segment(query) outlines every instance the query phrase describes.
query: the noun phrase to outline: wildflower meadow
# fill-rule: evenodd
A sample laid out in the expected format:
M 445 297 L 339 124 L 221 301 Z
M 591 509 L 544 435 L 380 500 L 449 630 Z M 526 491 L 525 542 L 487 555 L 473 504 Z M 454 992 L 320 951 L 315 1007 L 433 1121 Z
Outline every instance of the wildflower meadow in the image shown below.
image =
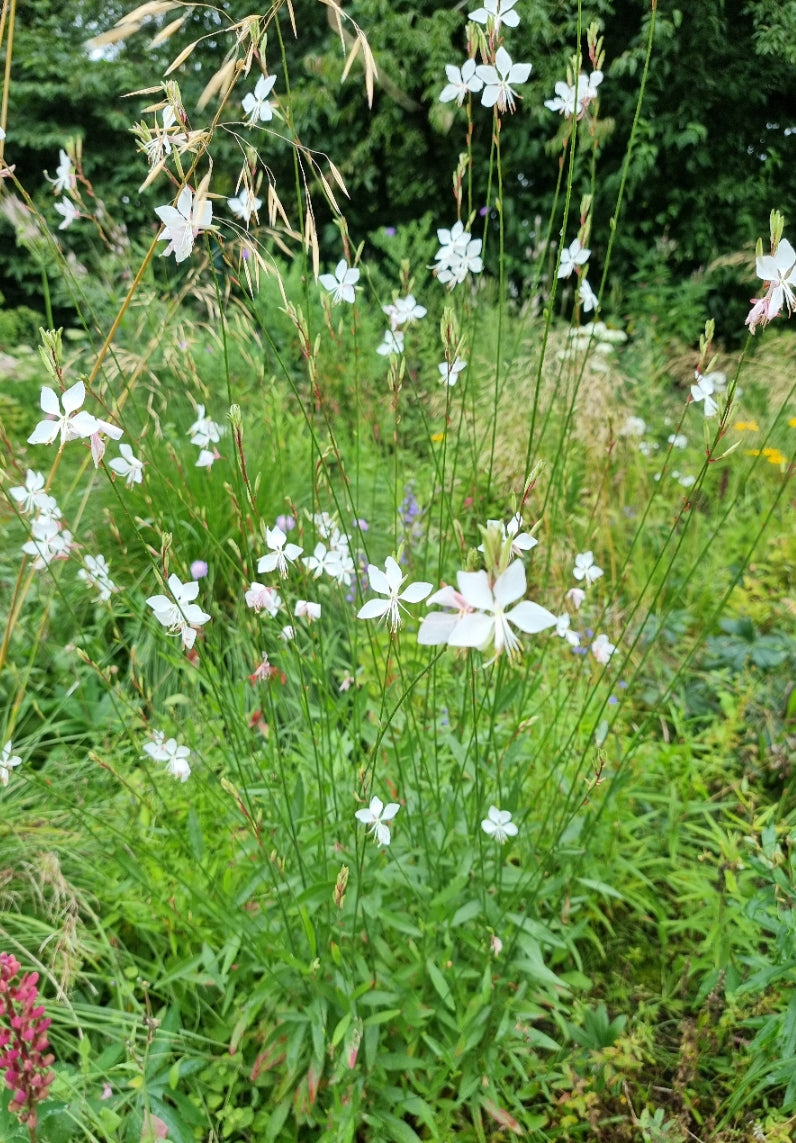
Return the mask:
M 666 5 L 494 0 L 440 7 L 280 0 L 263 13 L 163 0 L 138 5 L 1 1 L 0 16 L 0 805 L 0 1143 L 274 1143 L 478 1143 L 516 1138 L 607 1143 L 783 1143 L 796 1137 L 796 533 L 793 524 L 796 428 L 796 231 L 790 181 L 776 173 L 796 141 L 796 123 L 721 157 L 692 179 L 710 145 L 700 113 L 714 69 L 689 74 L 695 119 L 674 129 L 662 110 L 680 75 L 669 46 L 724 6 L 698 0 L 693 18 Z M 754 36 L 737 38 L 782 98 L 795 69 L 796 18 L 753 3 Z

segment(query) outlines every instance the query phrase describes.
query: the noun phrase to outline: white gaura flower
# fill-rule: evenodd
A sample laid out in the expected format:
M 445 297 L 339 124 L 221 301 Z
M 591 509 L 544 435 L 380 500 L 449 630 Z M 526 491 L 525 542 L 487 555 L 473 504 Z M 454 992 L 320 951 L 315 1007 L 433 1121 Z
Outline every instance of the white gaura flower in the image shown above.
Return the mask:
M 273 120 L 273 105 L 269 102 L 267 97 L 271 93 L 276 81 L 276 75 L 270 76 L 260 76 L 257 82 L 253 93 L 247 93 L 242 100 L 243 111 L 248 117 L 248 125 L 253 126 L 260 122 L 265 122 Z
M 191 254 L 195 238 L 201 231 L 209 229 L 212 225 L 212 204 L 208 199 L 202 202 L 198 218 L 194 212 L 193 193 L 187 186 L 182 189 L 175 205 L 166 205 L 155 208 L 155 212 L 165 226 L 157 241 L 167 241 L 168 245 L 161 256 L 165 257 L 173 252 L 177 263 L 184 261 Z
M 438 369 L 441 383 L 445 384 L 452 388 L 456 383 L 460 373 L 466 369 L 467 362 L 461 358 L 457 357 L 453 362 L 444 361 L 438 365 Z
M 71 160 L 68 154 L 62 148 L 59 151 L 59 163 L 56 169 L 56 178 L 50 178 L 46 171 L 44 172 L 47 179 L 54 187 L 54 192 L 58 194 L 65 192 L 74 188 L 76 184 L 76 174 Z
M 555 630 L 555 634 L 560 637 L 565 639 L 571 646 L 575 647 L 579 646 L 580 639 L 578 634 L 570 629 L 570 617 L 568 613 L 564 613 L 557 618 Z
M 255 581 L 250 584 L 250 588 L 245 594 L 245 600 L 248 607 L 258 613 L 264 610 L 273 618 L 281 607 L 281 598 L 276 590 L 266 585 Z
M 81 214 L 70 198 L 65 198 L 55 204 L 55 211 L 62 216 L 62 220 L 58 228 L 60 230 L 66 230 Z
M 196 409 L 197 413 L 197 419 L 191 427 L 187 430 L 191 443 L 201 448 L 205 448 L 210 444 L 219 442 L 221 434 L 221 426 L 205 415 L 205 408 L 204 404 L 198 404 Z
M 442 228 L 437 231 L 440 248 L 435 256 L 437 264 L 436 272 L 438 280 L 452 289 L 458 284 L 464 281 L 468 273 L 480 273 L 483 269 L 483 262 L 481 257 L 482 239 L 473 239 L 469 232 L 465 230 L 461 221 L 457 221 L 450 230 Z
M 407 576 L 402 575 L 400 567 L 393 557 L 386 557 L 385 572 L 370 563 L 367 568 L 370 587 L 379 594 L 387 597 L 382 600 L 370 600 L 365 603 L 356 616 L 361 619 L 371 619 L 388 616 L 390 628 L 394 633 L 401 624 L 400 609 L 406 610 L 401 603 L 416 603 L 426 598 L 432 590 L 433 584 L 421 581 L 410 584 L 402 591 L 400 590 Z
M 170 632 L 180 633 L 184 649 L 190 650 L 194 645 L 198 628 L 211 619 L 210 615 L 202 610 L 194 601 L 198 595 L 199 585 L 197 581 L 191 581 L 183 584 L 176 574 L 171 574 L 168 579 L 168 587 L 172 594 L 173 600 L 163 594 L 149 597 L 146 602 L 152 609 L 158 622 Z
M 510 553 L 515 557 L 522 558 L 523 554 L 533 549 L 538 544 L 538 540 L 529 533 L 519 532 L 523 525 L 522 513 L 517 512 L 505 525 L 501 520 L 487 519 L 487 528 L 497 529 L 503 540 L 511 539 Z M 484 544 L 480 544 L 477 550 L 484 551 Z
M 764 299 L 765 307 L 765 320 L 768 321 L 778 315 L 784 303 L 789 316 L 796 308 L 796 297 L 794 293 L 796 286 L 796 252 L 788 239 L 782 239 L 772 254 L 756 258 L 756 273 L 769 287 Z
M 390 319 L 391 330 L 395 330 L 400 326 L 420 319 L 426 315 L 427 309 L 416 302 L 415 296 L 410 294 L 404 298 L 399 298 L 390 305 L 382 307 L 383 311 Z
M 587 278 L 583 278 L 579 287 L 579 296 L 584 312 L 590 312 L 594 311 L 598 304 L 598 300 L 597 296 L 592 289 Z
M 313 578 L 317 579 L 324 573 L 339 581 L 342 558 L 340 550 L 333 547 L 328 549 L 324 543 L 318 541 L 311 556 L 303 557 L 303 562 L 309 571 L 313 573 Z
M 394 819 L 400 808 L 398 803 L 389 803 L 385 806 L 379 797 L 373 796 L 368 807 L 356 811 L 355 818 L 367 826 L 372 834 L 377 845 L 386 846 L 390 844 L 391 836 L 389 827 L 386 823 Z
M 294 613 L 296 617 L 305 617 L 310 623 L 320 618 L 322 609 L 322 605 L 316 602 L 304 600 L 297 600 L 295 606 Z
M 588 260 L 591 253 L 589 249 L 581 247 L 580 241 L 576 237 L 569 247 L 562 250 L 560 263 L 557 275 L 559 279 L 569 278 L 575 270 L 577 266 L 585 264 Z
M 481 825 L 484 832 L 495 839 L 500 845 L 504 844 L 509 837 L 515 837 L 518 833 L 518 827 L 512 820 L 512 813 L 491 805 L 486 819 L 482 820 Z
M 17 503 L 19 511 L 24 514 L 32 514 L 40 509 L 41 505 L 50 499 L 45 490 L 45 477 L 40 473 L 27 469 L 25 485 L 9 488 L 9 494 Z
M 227 204 L 234 215 L 247 223 L 251 220 L 251 215 L 259 210 L 262 204 L 262 200 L 257 197 L 244 186 L 240 191 L 237 197 L 229 198 Z
M 384 356 L 401 355 L 404 351 L 404 333 L 400 330 L 389 330 L 384 333 L 382 343 L 377 347 L 376 351 L 379 355 Z
M 508 611 L 509 605 L 521 599 L 526 589 L 526 578 L 524 566 L 520 560 L 515 560 L 491 586 L 486 571 L 470 572 L 460 571 L 457 575 L 459 591 L 468 605 L 474 609 L 473 613 L 464 615 L 454 628 L 448 640 L 450 646 L 473 647 L 483 651 L 494 644 L 494 660 L 505 650 L 511 656 L 519 651 L 519 641 L 511 629 L 512 625 L 529 634 L 534 634 L 556 624 L 556 617 L 540 605 L 524 599 Z
M 186 782 L 191 773 L 191 769 L 188 760 L 191 752 L 189 748 L 178 744 L 174 738 L 170 738 L 163 745 L 163 750 L 166 755 L 167 772 L 182 782 Z
M 136 458 L 130 444 L 122 444 L 118 447 L 122 456 L 112 459 L 107 466 L 120 476 L 125 478 L 126 486 L 131 489 L 135 484 L 142 484 L 143 462 Z
M 319 282 L 326 290 L 332 294 L 332 303 L 336 304 L 342 301 L 354 304 L 355 298 L 355 286 L 361 274 L 358 268 L 349 267 L 345 260 L 341 259 L 336 266 L 334 275 L 328 274 L 320 275 Z
M 588 78 L 584 73 L 578 76 L 577 86 L 562 82 L 555 83 L 556 98 L 550 100 L 546 100 L 544 105 L 552 111 L 562 113 L 565 118 L 570 118 L 577 113 L 578 120 L 582 117 L 590 103 L 596 99 L 598 94 L 597 89 L 603 78 L 602 71 L 594 70 Z
M 102 435 L 110 436 L 113 439 L 118 441 L 123 435 L 123 430 L 101 419 L 97 419 L 97 429 L 90 437 L 90 446 L 93 462 L 97 469 L 106 451 L 106 443 Z
M 20 756 L 13 754 L 12 740 L 8 740 L 0 753 L 0 784 L 5 788 L 8 784 L 11 770 L 20 765 L 22 760 Z
M 160 730 L 152 729 L 150 741 L 144 745 L 144 753 L 156 761 L 165 761 L 168 756 L 164 748 L 166 740 L 165 732 Z
M 609 661 L 615 649 L 615 645 L 611 643 L 605 634 L 599 634 L 591 644 L 591 651 L 598 663 L 605 666 Z
M 484 6 L 468 14 L 468 19 L 476 23 L 486 26 L 490 26 L 496 34 L 503 23 L 508 27 L 513 28 L 518 26 L 520 22 L 519 14 L 513 10 L 518 0 L 484 0 Z
M 593 552 L 590 550 L 584 553 L 580 553 L 576 555 L 575 564 L 573 571 L 573 576 L 578 580 L 585 580 L 586 584 L 590 585 L 603 575 L 603 569 L 597 566 L 594 561 Z
M 288 569 L 288 562 L 294 562 L 303 553 L 303 548 L 295 544 L 287 542 L 286 533 L 277 525 L 274 529 L 266 528 L 266 542 L 271 552 L 260 558 L 257 567 L 258 573 L 265 573 L 278 570 L 281 577 L 286 577 Z
M 695 374 L 696 383 L 691 386 L 691 392 L 692 400 L 696 403 L 704 400 L 704 414 L 707 419 L 717 414 L 718 409 L 717 403 L 714 399 L 713 395 L 716 390 L 712 375 L 702 375 L 697 372 Z
M 88 555 L 84 559 L 84 567 L 77 572 L 77 577 L 82 580 L 91 588 L 97 591 L 97 601 L 106 602 L 110 599 L 112 594 L 119 590 L 110 578 L 109 567 L 103 555 L 95 557 Z
M 88 437 L 99 430 L 100 425 L 96 418 L 81 409 L 87 395 L 83 381 L 79 381 L 59 397 L 52 389 L 46 386 L 42 387 L 40 401 L 41 408 L 51 419 L 40 421 L 28 439 L 29 444 L 52 444 L 60 434 L 62 448 L 66 442 L 76 439 Z
M 506 49 L 502 46 L 497 49 L 494 65 L 479 65 L 476 69 L 476 74 L 484 82 L 484 88 L 481 94 L 482 105 L 488 107 L 495 106 L 499 112 L 514 111 L 516 94 L 510 84 L 525 84 L 531 73 L 533 66 L 529 63 L 513 63 Z
M 579 610 L 586 597 L 585 591 L 581 588 L 573 587 L 566 592 L 566 597 L 571 603 L 575 610 Z
M 34 520 L 31 526 L 32 539 L 22 545 L 22 552 L 33 557 L 33 569 L 40 570 L 48 566 L 53 560 L 67 559 L 74 544 L 72 533 L 61 526 L 57 518 L 47 515 Z
M 468 93 L 479 93 L 483 87 L 483 81 L 476 74 L 476 64 L 474 59 L 467 59 L 460 69 L 453 65 L 446 65 L 445 69 L 448 82 L 439 96 L 441 102 L 449 102 L 455 100 L 460 107 Z

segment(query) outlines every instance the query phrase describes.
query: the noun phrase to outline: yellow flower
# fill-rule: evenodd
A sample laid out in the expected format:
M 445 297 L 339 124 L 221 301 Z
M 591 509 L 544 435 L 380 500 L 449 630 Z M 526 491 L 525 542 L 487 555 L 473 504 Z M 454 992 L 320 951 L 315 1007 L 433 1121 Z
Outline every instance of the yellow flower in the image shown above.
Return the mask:
M 792 418 L 788 421 L 788 423 L 789 427 L 796 428 L 796 417 Z
M 432 442 L 437 443 L 442 442 L 445 436 L 444 432 L 437 432 L 439 433 L 432 434 L 430 438 Z
M 754 432 L 759 431 L 759 426 L 756 421 L 752 420 L 753 421 L 739 421 L 734 426 L 735 430 L 739 431 Z
M 786 458 L 782 452 L 776 448 L 768 447 L 762 450 L 757 449 L 751 450 L 746 450 L 746 455 L 758 457 L 762 455 L 768 462 L 779 467 L 786 462 Z

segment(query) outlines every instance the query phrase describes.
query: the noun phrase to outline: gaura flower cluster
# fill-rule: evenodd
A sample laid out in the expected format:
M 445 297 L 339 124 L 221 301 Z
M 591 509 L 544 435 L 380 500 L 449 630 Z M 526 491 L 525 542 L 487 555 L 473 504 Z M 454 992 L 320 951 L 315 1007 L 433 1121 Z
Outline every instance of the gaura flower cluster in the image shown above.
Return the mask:
M 166 738 L 165 732 L 158 730 L 152 730 L 150 741 L 144 745 L 144 753 L 155 761 L 165 762 L 167 772 L 182 782 L 186 782 L 191 773 L 191 768 L 188 761 L 191 753 L 190 748 L 178 744 L 174 737 Z
M 163 258 L 173 253 L 177 263 L 181 263 L 189 257 L 193 249 L 195 240 L 199 233 L 212 228 L 212 203 L 205 199 L 195 205 L 193 191 L 186 185 L 181 191 L 174 205 L 166 205 L 155 208 L 155 212 L 165 227 L 157 239 L 168 243 L 162 254 Z
M 788 239 L 782 239 L 773 245 L 770 255 L 758 255 L 756 261 L 756 271 L 767 287 L 764 297 L 752 300 L 752 308 L 745 323 L 750 329 L 753 334 L 759 324 L 764 326 L 781 312 L 784 306 L 789 318 L 796 308 L 796 252 Z
M 444 103 L 455 101 L 461 107 L 467 95 L 480 93 L 482 105 L 489 108 L 494 107 L 499 113 L 515 111 L 515 101 L 518 97 L 512 85 L 524 84 L 529 79 L 532 68 L 531 63 L 514 63 L 502 42 L 495 53 L 493 62 L 477 65 L 472 58 L 466 60 L 461 68 L 447 64 L 445 69 L 448 82 L 441 92 L 440 101 Z M 517 0 L 485 0 L 484 7 L 470 13 L 469 19 L 486 27 L 490 40 L 490 52 L 493 48 L 501 25 L 516 27 L 519 23 L 519 16 L 514 9 Z

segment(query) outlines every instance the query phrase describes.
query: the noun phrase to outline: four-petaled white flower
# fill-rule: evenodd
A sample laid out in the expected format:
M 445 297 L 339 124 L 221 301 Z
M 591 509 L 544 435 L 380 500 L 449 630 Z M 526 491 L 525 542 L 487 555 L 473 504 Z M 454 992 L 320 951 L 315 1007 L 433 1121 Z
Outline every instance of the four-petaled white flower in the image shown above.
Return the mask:
M 591 645 L 591 650 L 597 662 L 605 666 L 609 661 L 615 649 L 615 645 L 611 643 L 605 634 L 600 634 L 595 639 Z
M 336 266 L 334 274 L 324 274 L 319 276 L 319 282 L 326 290 L 332 294 L 332 303 L 336 304 L 342 301 L 354 304 L 355 298 L 355 286 L 359 279 L 360 273 L 359 268 L 349 267 L 345 260 L 341 259 Z
M 99 602 L 106 602 L 110 599 L 112 594 L 119 590 L 110 577 L 108 564 L 102 554 L 95 557 L 87 555 L 84 560 L 84 567 L 78 571 L 77 577 L 85 582 L 90 587 L 98 592 L 97 598 Z
M 242 100 L 243 110 L 249 118 L 248 125 L 252 126 L 260 122 L 265 122 L 273 120 L 273 106 L 268 100 L 268 96 L 271 92 L 276 82 L 276 75 L 266 77 L 261 75 L 258 80 L 253 93 L 247 93 Z
M 43 474 L 27 469 L 25 485 L 9 488 L 9 494 L 17 503 L 20 512 L 24 514 L 31 514 L 41 509 L 42 505 L 46 503 L 51 499 L 45 490 L 45 479 Z
M 187 780 L 192 770 L 187 760 L 191 752 L 189 748 L 178 744 L 174 737 L 166 739 L 164 731 L 153 730 L 151 740 L 143 746 L 144 752 L 155 761 L 166 762 L 168 772 L 183 782 Z
M 76 183 L 76 174 L 71 160 L 68 154 L 62 148 L 59 151 L 59 163 L 56 169 L 56 176 L 53 180 L 45 171 L 45 178 L 53 185 L 55 194 L 65 192 L 75 187 Z
M 385 331 L 382 343 L 377 347 L 376 352 L 382 356 L 401 355 L 404 351 L 404 333 L 400 330 L 389 330 Z
M 468 93 L 479 93 L 483 87 L 483 81 L 476 74 L 476 64 L 474 59 L 467 59 L 460 69 L 454 65 L 446 65 L 445 69 L 448 82 L 439 96 L 441 102 L 449 102 L 455 100 L 460 107 Z
M 587 278 L 583 278 L 579 287 L 579 296 L 584 312 L 590 312 L 594 311 L 598 304 L 598 300 L 597 296 L 592 289 Z
M 518 26 L 520 22 L 519 14 L 513 10 L 518 0 L 484 0 L 484 7 L 468 14 L 468 19 L 476 23 L 486 26 L 491 25 L 492 29 L 496 34 L 503 23 L 508 27 L 513 28 Z
M 523 554 L 533 549 L 538 544 L 538 540 L 530 533 L 524 533 L 519 530 L 523 527 L 523 521 L 521 513 L 517 512 L 511 518 L 505 526 L 501 520 L 487 519 L 487 528 L 492 528 L 499 531 L 504 541 L 510 538 L 511 542 L 510 554 L 521 559 Z M 478 546 L 478 551 L 484 551 L 484 543 Z
M 581 246 L 579 239 L 575 238 L 568 248 L 562 249 L 561 256 L 557 277 L 561 279 L 570 277 L 577 267 L 586 263 L 590 256 L 590 250 Z
M 49 515 L 40 515 L 31 525 L 31 539 L 22 545 L 22 552 L 33 557 L 33 569 L 40 570 L 48 566 L 54 560 L 67 559 L 73 546 L 73 537 L 70 531 L 63 528 L 56 517 Z
M 55 204 L 55 211 L 62 216 L 62 220 L 57 229 L 64 230 L 70 226 L 79 216 L 80 213 L 70 198 L 66 198 Z
M 205 415 L 205 408 L 204 404 L 197 404 L 197 419 L 188 431 L 191 443 L 201 448 L 206 448 L 208 444 L 220 442 L 221 426 Z
M 584 553 L 580 553 L 576 555 L 575 564 L 573 571 L 574 577 L 578 580 L 585 580 L 586 584 L 590 585 L 603 575 L 603 570 L 594 563 L 593 551 L 589 550 Z
M 294 611 L 295 617 L 305 617 L 310 623 L 320 618 L 322 609 L 322 605 L 320 603 L 300 599 L 296 601 Z
M 546 100 L 544 105 L 553 112 L 561 112 L 565 118 L 570 118 L 577 113 L 578 120 L 582 117 L 590 103 L 596 100 L 598 94 L 597 89 L 603 78 L 603 73 L 598 70 L 594 70 L 589 77 L 581 73 L 578 77 L 577 86 L 561 81 L 555 84 L 555 99 Z
M 440 228 L 437 232 L 440 248 L 435 256 L 437 264 L 436 271 L 439 281 L 452 289 L 459 283 L 463 282 L 468 272 L 479 273 L 483 270 L 483 262 L 481 257 L 482 239 L 473 239 L 469 232 L 465 230 L 462 221 L 457 221 L 451 229 Z
M 123 435 L 123 430 L 101 419 L 97 419 L 97 428 L 90 436 L 90 448 L 95 467 L 98 468 L 106 450 L 106 443 L 104 439 L 104 435 L 110 436 L 113 440 L 119 440 Z
M 147 598 L 146 602 L 152 609 L 158 622 L 171 632 L 180 633 L 183 647 L 189 650 L 194 646 L 198 628 L 212 618 L 194 602 L 198 594 L 199 586 L 198 581 L 191 581 L 183 584 L 176 574 L 171 574 L 168 579 L 168 587 L 174 598 L 172 599 L 162 594 Z
M 385 806 L 378 796 L 373 796 L 368 807 L 356 811 L 355 818 L 367 826 L 372 834 L 377 845 L 385 846 L 389 845 L 391 840 L 390 829 L 386 823 L 392 820 L 400 810 L 400 805 L 396 803 L 389 803 Z
M 7 787 L 10 776 L 11 770 L 20 765 L 22 760 L 20 756 L 13 754 L 13 747 L 10 739 L 5 744 L 0 755 L 0 783 L 3 787 Z
M 560 637 L 565 639 L 571 646 L 575 647 L 579 646 L 580 638 L 578 634 L 570 629 L 570 614 L 564 613 L 557 618 L 555 630 L 555 634 Z
M 74 439 L 87 437 L 100 430 L 100 425 L 96 418 L 82 409 L 86 395 L 85 384 L 79 381 L 59 397 L 52 389 L 46 386 L 42 387 L 40 401 L 41 409 L 53 419 L 40 421 L 28 439 L 29 444 L 52 444 L 60 434 L 61 446 Z
M 796 252 L 788 239 L 783 239 L 778 244 L 774 253 L 756 258 L 756 273 L 767 284 L 768 289 L 764 298 L 756 301 L 746 321 L 753 333 L 758 322 L 765 324 L 778 315 L 784 304 L 790 317 L 796 308 Z
M 496 53 L 495 65 L 479 65 L 476 69 L 476 74 L 484 82 L 484 88 L 481 94 L 482 105 L 488 107 L 495 106 L 499 112 L 514 111 L 516 94 L 510 84 L 524 84 L 529 78 L 532 68 L 530 63 L 513 63 L 506 49 L 501 46 Z
M 451 387 L 455 385 L 461 372 L 466 368 L 467 362 L 457 356 L 453 362 L 446 361 L 439 364 L 440 382 Z
M 120 476 L 125 478 L 126 486 L 131 489 L 136 483 L 142 483 L 143 462 L 136 458 L 129 443 L 119 445 L 121 456 L 113 458 L 107 466 Z
M 511 624 L 528 634 L 535 634 L 556 624 L 556 617 L 546 609 L 528 600 L 523 600 L 507 611 L 509 605 L 521 599 L 526 589 L 526 573 L 521 560 L 515 560 L 491 585 L 486 571 L 468 572 L 461 571 L 457 573 L 459 592 L 474 611 L 462 617 L 453 629 L 447 645 L 478 648 L 483 651 L 494 644 L 494 660 L 505 650 L 509 656 L 516 654 L 520 648 L 519 640 L 511 629 Z
M 495 839 L 501 845 L 505 843 L 508 838 L 516 836 L 518 832 L 518 827 L 512 820 L 512 812 L 501 810 L 496 806 L 490 805 L 486 819 L 482 820 L 481 825 L 484 832 Z
M 691 395 L 694 402 L 704 401 L 704 414 L 707 419 L 717 414 L 718 406 L 713 396 L 715 389 L 715 384 L 712 375 L 702 375 L 697 372 L 695 373 L 696 383 L 691 388 Z
M 208 199 L 201 202 L 198 217 L 194 209 L 193 192 L 187 186 L 182 189 L 175 205 L 166 205 L 155 208 L 155 212 L 165 226 L 157 241 L 167 241 L 168 245 L 161 256 L 165 257 L 173 252 L 177 263 L 184 261 L 191 254 L 195 238 L 200 231 L 209 229 L 212 225 L 212 204 Z
M 392 556 L 386 558 L 385 571 L 372 564 L 368 565 L 367 569 L 370 586 L 377 593 L 386 597 L 384 600 L 368 600 L 357 614 L 359 619 L 371 619 L 388 616 L 390 628 L 394 633 L 401 624 L 402 601 L 406 603 L 416 603 L 426 598 L 432 590 L 433 584 L 421 581 L 410 584 L 402 591 L 400 590 L 407 577 L 402 574 L 400 567 Z
M 407 323 L 418 320 L 426 315 L 427 309 L 416 302 L 415 296 L 410 294 L 404 298 L 398 298 L 394 303 L 382 307 L 383 311 L 390 319 L 390 324 L 393 331 L 398 327 Z
M 250 588 L 245 594 L 245 600 L 248 606 L 257 613 L 264 610 L 273 618 L 281 607 L 281 598 L 276 590 L 266 585 L 255 581 L 250 584 Z
M 242 219 L 248 224 L 251 218 L 251 215 L 259 210 L 262 204 L 262 200 L 257 197 L 244 186 L 240 191 L 237 197 L 228 198 L 227 203 L 230 209 L 235 216 Z
M 257 567 L 258 573 L 265 573 L 277 570 L 283 578 L 287 575 L 287 562 L 293 562 L 303 553 L 303 548 L 295 544 L 287 542 L 286 533 L 277 525 L 274 529 L 266 528 L 266 542 L 271 552 L 260 558 Z

